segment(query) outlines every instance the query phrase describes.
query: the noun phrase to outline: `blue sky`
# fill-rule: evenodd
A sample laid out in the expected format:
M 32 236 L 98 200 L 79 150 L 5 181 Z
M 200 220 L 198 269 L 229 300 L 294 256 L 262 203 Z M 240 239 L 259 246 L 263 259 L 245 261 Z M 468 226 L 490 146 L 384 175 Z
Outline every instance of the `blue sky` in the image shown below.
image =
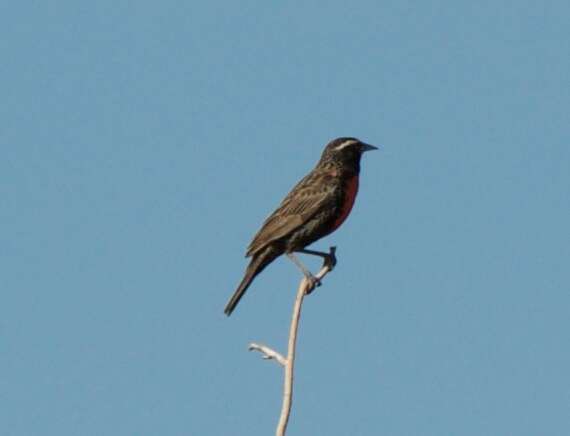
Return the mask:
M 304 304 L 290 434 L 363 435 L 570 435 L 570 232 L 570 119 L 570 57 L 568 51 L 570 8 L 568 2 L 329 2 L 102 2 L 12 2 L 1 7 L 0 202 L 0 419 L 3 435 L 267 435 L 273 432 L 280 406 L 282 376 L 278 367 L 246 351 L 249 341 L 261 341 L 284 351 L 290 314 L 299 272 L 286 259 L 277 260 L 257 279 L 229 320 L 221 312 L 245 269 L 244 250 L 253 234 L 291 186 L 315 164 L 325 143 L 336 136 L 356 136 L 382 149 L 364 157 L 360 194 L 352 215 L 340 230 L 313 247 L 338 246 L 339 266 Z

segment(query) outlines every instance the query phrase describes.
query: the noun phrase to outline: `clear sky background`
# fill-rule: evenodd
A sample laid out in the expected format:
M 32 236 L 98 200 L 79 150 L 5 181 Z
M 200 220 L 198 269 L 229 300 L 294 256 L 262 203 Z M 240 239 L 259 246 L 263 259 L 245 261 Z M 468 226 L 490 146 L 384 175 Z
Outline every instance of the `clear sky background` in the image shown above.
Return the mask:
M 279 259 L 259 277 L 229 320 L 221 312 L 247 265 L 243 255 L 250 238 L 292 185 L 314 165 L 327 141 L 338 136 L 356 136 L 382 149 L 364 156 L 359 199 L 344 228 L 313 247 L 338 246 L 339 266 L 304 304 L 290 435 L 467 435 L 566 436 L 570 434 L 570 34 L 569 2 L 502 1 L 227 2 L 105 1 L 7 2 L 0 8 L 0 151 L 0 434 L 8 436 L 61 435 L 151 436 L 272 434 L 280 408 L 282 380 L 280 368 L 245 349 L 255 339 L 284 351 L 291 308 L 300 274 L 287 259 Z M 315 271 L 320 262 L 306 259 Z

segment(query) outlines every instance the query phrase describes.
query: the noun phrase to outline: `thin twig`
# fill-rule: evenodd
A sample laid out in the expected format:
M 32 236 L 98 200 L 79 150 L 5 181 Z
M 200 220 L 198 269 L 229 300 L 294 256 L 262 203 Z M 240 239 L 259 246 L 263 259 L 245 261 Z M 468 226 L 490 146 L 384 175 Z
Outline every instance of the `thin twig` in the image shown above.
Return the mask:
M 314 289 L 315 283 L 303 278 L 299 286 L 294 304 L 288 342 L 288 350 L 286 358 L 271 348 L 253 343 L 249 345 L 249 349 L 261 352 L 264 359 L 272 359 L 284 366 L 284 382 L 282 407 L 280 416 L 276 431 L 276 436 L 284 436 L 290 415 L 292 403 L 294 368 L 297 335 L 302 305 L 304 297 Z M 335 258 L 336 247 L 330 247 L 330 257 L 324 261 L 323 266 L 315 277 L 319 284 L 321 279 L 333 269 L 336 263 L 336 256 Z
M 248 350 L 251 351 L 257 351 L 261 353 L 263 359 L 274 360 L 281 365 L 285 366 L 288 360 L 278 352 L 264 345 L 255 343 L 250 343 Z

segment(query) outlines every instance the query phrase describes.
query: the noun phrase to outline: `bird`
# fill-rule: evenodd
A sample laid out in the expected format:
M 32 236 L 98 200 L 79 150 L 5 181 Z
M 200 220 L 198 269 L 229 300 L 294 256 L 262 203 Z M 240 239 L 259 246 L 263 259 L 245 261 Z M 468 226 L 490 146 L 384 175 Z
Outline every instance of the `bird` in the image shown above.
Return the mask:
M 246 257 L 252 257 L 242 280 L 225 306 L 224 313 L 229 317 L 256 276 L 278 257 L 284 254 L 297 265 L 313 287 L 320 284 L 295 255 L 296 252 L 319 256 L 330 262 L 331 254 L 304 248 L 339 228 L 347 218 L 353 207 L 359 186 L 360 161 L 364 152 L 378 149 L 378 147 L 365 143 L 354 137 L 339 137 L 329 142 L 324 149 L 320 158 L 315 167 L 293 187 L 277 208 L 264 222 L 253 238 L 246 251 Z

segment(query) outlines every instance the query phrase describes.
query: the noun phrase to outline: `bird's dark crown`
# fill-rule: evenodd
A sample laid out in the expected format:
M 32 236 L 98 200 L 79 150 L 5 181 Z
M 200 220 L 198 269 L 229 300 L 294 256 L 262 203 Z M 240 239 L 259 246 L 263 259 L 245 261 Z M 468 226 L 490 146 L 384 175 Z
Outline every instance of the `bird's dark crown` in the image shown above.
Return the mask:
M 341 137 L 333 140 L 328 143 L 325 149 L 325 151 L 333 152 L 348 149 L 349 147 L 353 148 L 361 142 L 357 138 L 351 137 Z

